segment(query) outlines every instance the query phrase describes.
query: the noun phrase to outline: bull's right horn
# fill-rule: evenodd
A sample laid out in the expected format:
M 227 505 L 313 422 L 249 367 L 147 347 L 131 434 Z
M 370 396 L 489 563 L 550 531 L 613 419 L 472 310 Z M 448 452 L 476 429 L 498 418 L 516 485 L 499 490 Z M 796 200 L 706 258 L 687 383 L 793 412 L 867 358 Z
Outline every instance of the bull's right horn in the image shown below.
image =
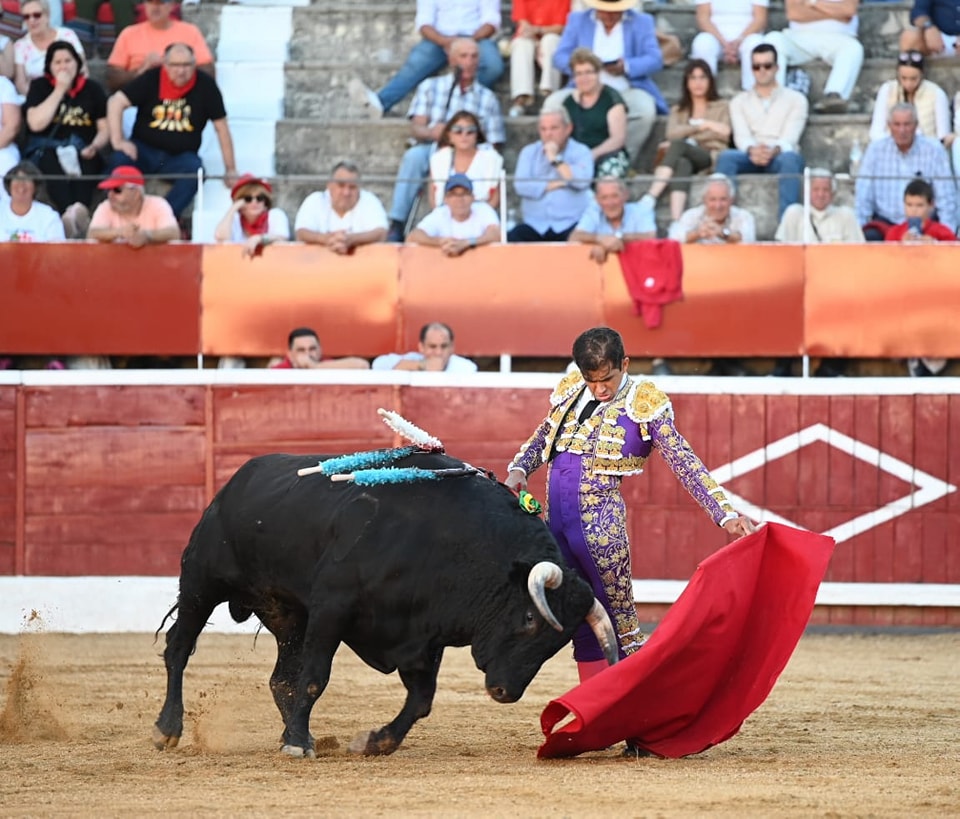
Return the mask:
M 541 615 L 555 630 L 562 631 L 563 627 L 556 618 L 549 606 L 545 593 L 546 588 L 555 589 L 560 586 L 563 577 L 561 568 L 553 562 L 543 561 L 534 565 L 529 572 L 527 584 L 529 593 L 534 604 Z
M 598 600 L 594 599 L 593 605 L 586 617 L 586 621 L 590 626 L 601 647 L 609 665 L 617 664 L 619 657 L 619 653 L 617 637 L 607 612 Z

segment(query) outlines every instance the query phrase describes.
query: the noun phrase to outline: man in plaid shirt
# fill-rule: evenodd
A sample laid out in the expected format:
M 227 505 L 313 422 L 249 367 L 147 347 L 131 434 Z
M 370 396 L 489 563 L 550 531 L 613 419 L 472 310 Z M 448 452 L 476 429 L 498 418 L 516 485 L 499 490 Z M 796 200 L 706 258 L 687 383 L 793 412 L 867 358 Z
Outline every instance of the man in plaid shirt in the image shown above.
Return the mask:
M 418 87 L 408 113 L 416 143 L 404 153 L 398 172 L 389 217 L 391 221 L 387 241 L 403 241 L 405 225 L 424 179 L 428 175 L 430 157 L 436 149 L 436 141 L 450 118 L 459 111 L 465 110 L 477 115 L 490 144 L 480 148 L 491 150 L 505 143 L 505 128 L 498 100 L 492 91 L 480 84 L 477 78 L 479 59 L 479 48 L 473 40 L 461 37 L 451 44 L 449 57 L 452 73 L 424 80 Z

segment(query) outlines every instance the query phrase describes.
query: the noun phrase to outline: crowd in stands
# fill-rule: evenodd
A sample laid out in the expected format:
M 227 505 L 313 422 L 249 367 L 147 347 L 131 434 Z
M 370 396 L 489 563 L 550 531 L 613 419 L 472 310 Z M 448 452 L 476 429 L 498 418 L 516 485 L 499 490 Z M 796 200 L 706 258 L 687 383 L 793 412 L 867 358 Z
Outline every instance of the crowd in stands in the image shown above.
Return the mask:
M 678 99 L 670 106 L 656 83 L 669 52 L 652 16 L 641 11 L 638 0 L 514 0 L 509 26 L 497 0 L 417 0 L 417 41 L 397 73 L 376 92 L 353 77 L 348 91 L 373 120 L 386 116 L 409 95 L 409 145 L 399 159 L 390 208 L 362 186 L 360 158 L 345 158 L 334 166 L 325 187 L 305 197 L 291 228 L 268 180 L 238 173 L 223 99 L 215 79 L 213 58 L 198 28 L 178 19 L 173 1 L 148 0 L 142 23 L 115 7 L 118 37 L 107 61 L 106 89 L 89 78 L 84 51 L 73 29 L 54 21 L 48 0 L 21 0 L 25 32 L 14 44 L 0 37 L 0 173 L 5 173 L 0 205 L 0 240 L 47 241 L 73 237 L 126 242 L 136 247 L 181 238 L 197 187 L 200 135 L 207 121 L 214 123 L 232 203 L 215 228 L 215 241 L 241 244 L 244 257 L 258 256 L 270 242 L 297 240 L 347 255 L 364 244 L 402 241 L 434 247 L 451 258 L 496 241 L 583 243 L 598 263 L 623 250 L 624 243 L 657 237 L 656 204 L 667 193 L 670 224 L 658 234 L 683 243 L 746 243 L 756 241 L 756 219 L 748 201 L 736 203 L 739 176 L 768 174 L 777 178 L 777 242 L 953 241 L 958 217 L 954 169 L 960 170 L 960 93 L 952 124 L 949 93 L 926 77 L 929 61 L 953 56 L 960 27 L 960 0 L 915 0 L 890 79 L 876 91 L 868 144 L 855 179 L 855 209 L 835 206 L 836 178 L 826 168 L 811 169 L 806 205 L 802 204 L 804 158 L 800 143 L 810 115 L 848 112 L 865 55 L 858 33 L 859 0 L 784 0 L 787 29 L 769 30 L 769 0 L 696 0 L 696 33 L 687 58 Z M 539 138 L 521 149 L 514 168 L 504 168 L 505 119 L 536 114 Z M 818 59 L 831 66 L 822 95 L 812 100 L 788 78 L 788 69 Z M 667 115 L 666 136 L 651 167 L 640 163 L 658 115 Z M 716 81 L 718 67 L 738 65 L 741 91 L 722 99 Z M 144 176 L 172 177 L 164 198 L 144 194 Z M 631 203 L 626 180 L 641 173 L 651 177 L 647 191 Z M 509 57 L 509 99 L 503 106 L 492 89 L 506 69 Z M 520 208 L 514 223 L 500 228 L 507 192 Z M 917 359 L 910 374 L 936 374 L 943 366 Z M 691 179 L 702 175 L 701 201 L 690 205 Z M 513 178 L 510 191 L 501 186 L 504 171 Z M 513 28 L 502 50 L 496 38 Z M 99 4 L 84 0 L 85 16 Z

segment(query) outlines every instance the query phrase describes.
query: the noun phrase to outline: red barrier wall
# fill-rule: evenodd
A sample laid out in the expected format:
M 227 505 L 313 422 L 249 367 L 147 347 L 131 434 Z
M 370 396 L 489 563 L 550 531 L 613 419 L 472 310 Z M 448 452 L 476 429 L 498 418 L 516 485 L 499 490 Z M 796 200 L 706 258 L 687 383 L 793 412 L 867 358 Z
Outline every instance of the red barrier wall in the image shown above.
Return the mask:
M 270 356 L 282 352 L 289 329 L 303 324 L 317 327 L 327 355 L 357 354 L 368 357 L 413 346 L 422 323 L 440 318 L 456 329 L 458 352 L 473 356 L 567 356 L 571 339 L 584 328 L 604 322 L 622 331 L 631 355 L 680 357 L 834 355 L 855 357 L 960 356 L 960 337 L 954 320 L 960 309 L 960 279 L 954 275 L 956 246 L 684 246 L 684 299 L 665 308 L 661 327 L 650 331 L 634 313 L 616 258 L 597 266 L 580 245 L 492 246 L 448 260 L 435 249 L 389 245 L 366 247 L 344 258 L 319 247 L 292 244 L 271 246 L 256 260 L 243 259 L 237 246 L 170 245 L 137 250 L 92 244 L 24 245 L 0 243 L 0 354 L 217 355 Z
M 542 390 L 367 385 L 84 386 L 0 387 L 0 573 L 42 575 L 177 574 L 180 553 L 213 492 L 251 455 L 274 451 L 339 453 L 392 445 L 395 439 L 375 414 L 379 406 L 393 407 L 442 439 L 450 453 L 504 476 L 506 463 L 546 411 L 547 393 Z M 729 490 L 767 513 L 815 530 L 841 533 L 827 581 L 960 584 L 960 557 L 953 545 L 960 526 L 960 496 L 953 490 L 927 503 L 916 492 L 935 483 L 960 486 L 960 449 L 949 444 L 960 435 L 960 396 L 928 395 L 885 396 L 676 395 L 678 425 L 710 468 L 717 471 L 753 454 L 757 463 L 723 481 Z M 656 457 L 644 475 L 625 481 L 636 578 L 686 579 L 706 555 L 727 542 Z M 832 615 L 834 622 L 903 622 L 960 624 L 960 610 L 849 610 Z M 764 446 L 796 439 L 782 454 L 762 455 Z M 531 481 L 534 493 L 543 497 L 543 471 Z M 860 519 L 856 532 L 842 530 L 845 524 Z M 822 430 L 804 443 L 810 429 Z

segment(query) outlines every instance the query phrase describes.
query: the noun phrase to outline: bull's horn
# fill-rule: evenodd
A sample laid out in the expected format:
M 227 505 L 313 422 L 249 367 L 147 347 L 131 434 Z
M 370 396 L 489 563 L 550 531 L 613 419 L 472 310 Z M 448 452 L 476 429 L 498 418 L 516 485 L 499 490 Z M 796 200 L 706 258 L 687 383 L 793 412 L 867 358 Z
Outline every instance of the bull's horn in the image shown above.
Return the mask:
M 558 565 L 552 562 L 544 561 L 534 565 L 529 572 L 527 584 L 529 593 L 536 608 L 548 623 L 558 632 L 564 629 L 552 612 L 546 599 L 545 588 L 555 589 L 560 586 L 562 579 L 562 570 Z
M 594 599 L 593 605 L 586 619 L 598 641 L 609 665 L 617 663 L 619 659 L 618 642 L 615 632 L 607 612 L 598 600 Z

